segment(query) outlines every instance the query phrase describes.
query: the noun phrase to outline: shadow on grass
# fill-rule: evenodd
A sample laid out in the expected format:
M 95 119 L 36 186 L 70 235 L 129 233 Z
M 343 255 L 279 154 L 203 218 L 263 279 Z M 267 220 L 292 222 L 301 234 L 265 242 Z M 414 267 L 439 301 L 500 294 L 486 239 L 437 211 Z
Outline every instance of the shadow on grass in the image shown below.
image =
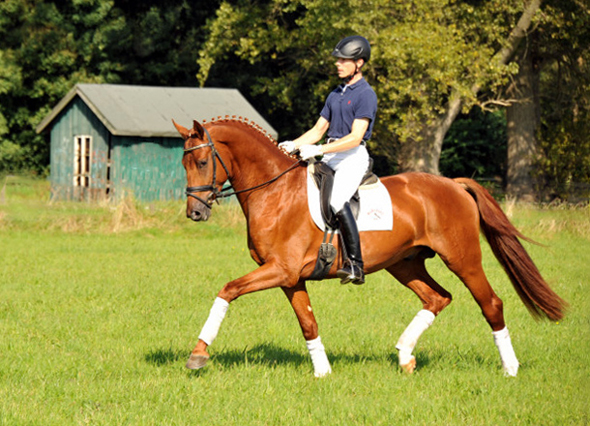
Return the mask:
M 435 370 L 444 368 L 445 369 L 451 368 L 454 370 L 463 370 L 472 371 L 476 369 L 486 368 L 490 365 L 495 365 L 495 359 L 491 359 L 475 350 L 468 350 L 459 352 L 454 348 L 449 347 L 447 351 L 435 349 L 427 350 L 418 350 L 413 353 L 416 359 L 416 370 L 429 369 Z M 392 365 L 397 366 L 399 362 L 399 358 L 397 353 L 387 355 L 387 358 Z
M 419 351 L 413 353 L 416 359 L 416 368 L 417 370 L 425 368 L 431 364 L 433 358 L 427 354 Z M 387 356 L 387 359 L 392 366 L 397 368 L 399 364 L 399 357 L 397 353 L 392 353 Z M 439 356 L 434 356 L 434 364 L 436 365 L 437 361 L 442 358 L 442 354 Z
M 190 353 L 185 350 L 161 349 L 157 349 L 147 353 L 144 358 L 147 363 L 157 366 L 161 366 L 174 363 L 182 359 L 188 359 Z
M 212 354 L 211 361 L 227 368 L 246 365 L 273 366 L 288 365 L 300 366 L 312 363 L 308 353 L 296 352 L 283 348 L 271 343 L 262 343 L 251 348 L 247 347 L 241 350 L 230 350 Z M 393 367 L 397 367 L 399 360 L 397 353 L 381 354 L 370 354 L 364 353 L 354 354 L 336 353 L 328 351 L 328 357 L 333 364 L 361 364 L 367 362 L 389 362 Z M 159 367 L 176 363 L 180 361 L 187 361 L 191 351 L 169 349 L 158 349 L 148 352 L 144 358 L 147 363 Z M 427 367 L 442 366 L 448 364 L 449 354 L 435 350 L 433 351 L 419 351 L 415 353 L 418 369 Z M 486 358 L 472 351 L 468 351 L 458 356 L 458 363 L 466 368 L 472 368 L 476 366 L 482 366 L 490 362 Z
M 250 364 L 265 365 L 300 365 L 307 362 L 307 357 L 300 353 L 291 351 L 287 349 L 278 346 L 271 343 L 264 343 L 256 345 L 252 348 L 247 347 L 242 350 L 235 350 L 227 351 L 217 354 L 213 357 L 215 361 L 226 366 L 233 366 Z
M 259 344 L 252 348 L 247 347 L 242 350 L 231 350 L 213 354 L 211 360 L 227 367 L 247 364 L 270 365 L 297 365 L 306 364 L 311 361 L 308 355 L 286 349 L 270 343 Z M 157 366 L 162 366 L 178 362 L 187 360 L 190 355 L 190 351 L 184 350 L 162 349 L 157 349 L 147 353 L 144 358 L 147 363 Z M 349 364 L 378 361 L 381 357 L 375 355 L 365 354 L 357 354 L 353 355 L 338 353 L 332 353 L 328 350 L 328 356 L 331 362 L 338 363 Z M 417 361 L 422 365 L 426 365 L 430 363 L 430 358 L 426 355 L 417 354 Z M 389 354 L 386 359 L 394 365 L 398 365 L 398 358 L 397 354 Z
M 308 357 L 301 354 L 277 346 L 273 344 L 259 344 L 252 348 L 247 347 L 242 350 L 232 350 L 212 354 L 211 360 L 227 367 L 247 364 L 270 365 L 282 365 L 291 364 L 298 365 L 308 362 Z M 181 360 L 188 360 L 191 352 L 186 350 L 162 349 L 157 349 L 147 353 L 144 358 L 147 363 L 157 366 L 162 366 L 175 363 Z

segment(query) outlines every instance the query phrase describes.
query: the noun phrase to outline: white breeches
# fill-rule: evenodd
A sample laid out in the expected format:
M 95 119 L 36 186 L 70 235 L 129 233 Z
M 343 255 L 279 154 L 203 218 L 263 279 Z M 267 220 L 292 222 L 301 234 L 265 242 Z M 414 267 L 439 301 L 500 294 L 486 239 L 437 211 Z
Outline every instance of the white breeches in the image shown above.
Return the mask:
M 365 145 L 360 145 L 344 152 L 332 153 L 326 154 L 322 160 L 335 171 L 334 184 L 330 204 L 335 212 L 339 212 L 347 201 L 348 203 L 357 190 L 368 167 L 369 161 L 369 155 Z

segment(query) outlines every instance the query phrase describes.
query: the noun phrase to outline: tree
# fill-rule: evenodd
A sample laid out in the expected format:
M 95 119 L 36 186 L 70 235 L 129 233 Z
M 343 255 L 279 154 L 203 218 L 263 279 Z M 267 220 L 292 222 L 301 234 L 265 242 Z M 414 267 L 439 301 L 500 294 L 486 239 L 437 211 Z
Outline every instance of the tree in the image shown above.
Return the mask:
M 535 159 L 537 155 L 537 139 L 536 135 L 540 119 L 538 96 L 538 83 L 539 75 L 538 68 L 534 62 L 534 51 L 535 43 L 528 41 L 519 49 L 515 59 L 520 69 L 508 89 L 508 93 L 514 100 L 506 109 L 507 133 L 507 171 L 506 175 L 507 187 L 507 193 L 523 201 L 534 201 L 534 184 L 532 172 Z
M 218 6 L 214 0 L 195 9 L 189 0 L 149 0 L 137 3 L 127 0 L 88 0 L 80 1 L 8 0 L 0 3 L 0 171 L 26 169 L 42 172 L 48 168 L 49 148 L 45 137 L 34 132 L 35 127 L 57 102 L 77 83 L 115 83 L 180 86 L 191 86 L 195 84 L 197 47 L 204 41 L 203 25 L 206 19 Z
M 533 172 L 538 186 L 535 191 L 544 199 L 560 198 L 574 201 L 590 197 L 590 46 L 587 41 L 590 37 L 590 9 L 587 3 L 577 0 L 564 1 L 554 0 L 546 0 L 536 37 L 536 46 L 534 60 L 538 78 L 538 95 L 534 98 L 541 116 L 535 133 L 538 143 Z
M 46 140 L 32 131 L 45 114 L 78 82 L 100 82 L 156 85 L 191 86 L 198 71 L 198 84 L 237 87 L 270 120 L 284 138 L 296 137 L 314 123 L 328 92 L 338 83 L 329 53 L 340 38 L 355 33 L 364 35 L 372 42 L 373 56 L 364 73 L 379 94 L 379 111 L 370 151 L 385 172 L 410 169 L 439 173 L 439 159 L 445 135 L 459 113 L 465 115 L 475 107 L 487 112 L 511 104 L 509 114 L 534 105 L 536 117 L 524 143 L 535 156 L 524 155 L 542 192 L 548 197 L 565 196 L 580 182 L 590 182 L 589 104 L 590 70 L 588 7 L 582 0 L 545 0 L 541 8 L 539 0 L 487 0 L 419 0 L 407 3 L 384 0 L 233 0 L 192 3 L 188 0 L 147 0 L 139 3 L 129 0 L 6 0 L 0 3 L 0 170 L 30 168 L 41 172 L 48 165 L 48 146 Z M 519 85 L 527 69 L 532 69 L 532 95 L 527 95 Z M 508 132 L 523 126 L 518 118 Z M 532 68 L 524 66 L 532 59 Z
M 424 126 L 416 137 L 412 138 L 409 142 L 403 145 L 401 154 L 402 170 L 419 170 L 437 174 L 439 170 L 438 166 L 443 140 L 448 130 L 462 108 L 467 111 L 474 105 L 484 106 L 489 102 L 501 104 L 505 102 L 501 97 L 501 87 L 498 83 L 502 83 L 504 77 L 513 73 L 514 68 L 508 68 L 511 59 L 531 25 L 532 20 L 540 5 L 540 0 L 532 0 L 528 5 L 508 37 L 502 44 L 504 46 L 494 55 L 489 57 L 492 68 L 506 69 L 507 73 L 492 75 L 492 79 L 475 80 L 470 89 L 470 93 L 457 88 L 453 88 L 447 100 L 446 105 L 439 115 Z M 474 99 L 484 87 L 491 84 L 496 86 L 487 88 L 488 94 L 496 98 L 481 100 Z M 483 40 L 487 39 L 491 47 L 500 40 L 491 37 L 498 28 L 492 25 L 490 33 L 484 35 Z M 491 19 L 491 15 L 485 14 L 484 19 Z M 495 8 L 494 11 L 502 11 L 502 8 Z M 510 8 L 503 11 L 510 13 Z
M 466 112 L 474 105 L 486 106 L 502 101 L 502 88 L 518 68 L 508 60 L 523 36 L 538 6 L 538 0 L 534 0 L 524 14 L 520 1 L 497 1 L 486 2 L 423 0 L 415 2 L 392 2 L 384 0 L 340 0 L 335 3 L 324 0 L 300 0 L 286 3 L 280 0 L 261 2 L 241 0 L 234 2 L 223 2 L 215 19 L 209 25 L 209 36 L 200 55 L 200 82 L 210 84 L 210 76 L 219 81 L 211 71 L 224 70 L 214 66 L 237 60 L 247 62 L 262 75 L 250 75 L 245 80 L 254 89 L 249 92 L 254 96 L 273 97 L 277 106 L 271 111 L 272 119 L 283 135 L 296 136 L 313 122 L 326 95 L 337 81 L 326 77 L 333 74 L 329 53 L 339 38 L 352 33 L 362 33 L 373 43 L 373 57 L 365 75 L 373 82 L 379 98 L 379 112 L 371 148 L 373 152 L 399 162 L 402 170 L 411 169 L 438 173 L 438 164 L 444 135 L 455 118 L 462 111 Z M 334 10 L 355 10 L 359 13 L 340 14 L 338 19 L 331 19 Z M 524 18 L 516 24 L 519 14 Z
M 23 168 L 41 171 L 47 167 L 49 151 L 45 139 L 34 132 L 34 128 L 54 104 L 78 81 L 103 81 L 99 74 L 90 70 L 92 62 L 106 65 L 100 55 L 101 27 L 107 31 L 110 21 L 106 19 L 112 7 L 112 1 L 90 0 L 83 2 L 68 2 L 58 3 L 38 1 L 12 0 L 1 4 L 0 11 L 0 58 L 4 59 L 4 63 L 0 63 L 1 91 L 0 115 L 6 122 L 4 131 L 0 138 L 0 158 L 4 158 L 4 169 Z

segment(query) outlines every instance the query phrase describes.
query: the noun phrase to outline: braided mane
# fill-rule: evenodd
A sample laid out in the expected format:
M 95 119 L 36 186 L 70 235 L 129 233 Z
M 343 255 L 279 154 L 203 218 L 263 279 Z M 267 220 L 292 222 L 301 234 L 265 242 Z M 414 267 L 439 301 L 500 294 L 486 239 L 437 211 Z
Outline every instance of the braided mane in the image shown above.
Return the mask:
M 263 128 L 255 122 L 244 117 L 233 115 L 230 118 L 230 115 L 225 115 L 225 117 L 219 116 L 213 118 L 208 122 L 212 124 L 221 123 L 240 123 L 257 132 L 276 147 L 278 148 L 278 142 Z M 284 152 L 283 150 L 279 149 L 280 152 L 287 156 L 291 158 L 295 158 L 295 157 Z M 207 120 L 202 120 L 202 124 L 205 125 L 207 122 Z

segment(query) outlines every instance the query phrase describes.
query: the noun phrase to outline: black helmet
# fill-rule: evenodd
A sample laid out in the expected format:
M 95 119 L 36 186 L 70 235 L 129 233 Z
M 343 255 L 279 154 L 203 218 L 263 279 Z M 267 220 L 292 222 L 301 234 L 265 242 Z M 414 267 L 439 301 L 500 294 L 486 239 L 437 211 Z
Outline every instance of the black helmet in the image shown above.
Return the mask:
M 357 60 L 362 58 L 366 64 L 369 61 L 371 53 L 371 48 L 368 40 L 361 36 L 356 35 L 354 36 L 350 36 L 343 39 L 338 43 L 332 53 L 332 55 L 339 58 Z

